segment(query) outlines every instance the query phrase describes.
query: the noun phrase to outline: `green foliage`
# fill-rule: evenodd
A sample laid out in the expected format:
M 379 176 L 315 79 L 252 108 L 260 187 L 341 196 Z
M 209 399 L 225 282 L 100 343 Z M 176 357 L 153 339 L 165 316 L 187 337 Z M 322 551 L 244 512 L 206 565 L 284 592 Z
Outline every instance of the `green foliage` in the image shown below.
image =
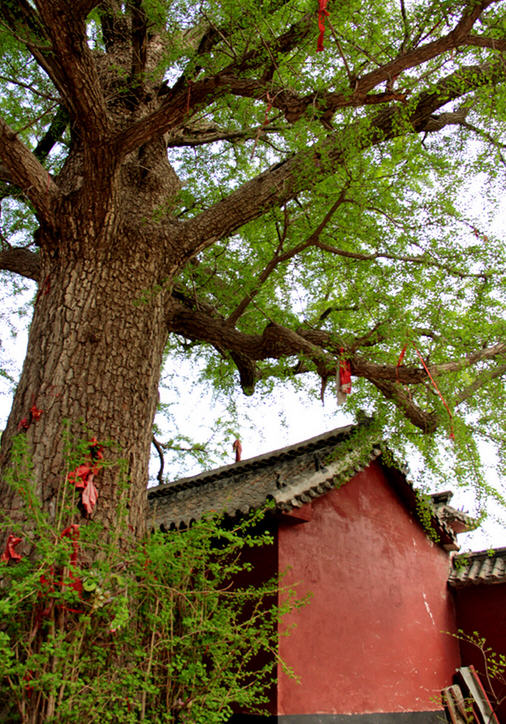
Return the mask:
M 64 505 L 57 514 L 58 526 L 47 520 L 31 488 L 30 463 L 24 449 L 24 437 L 17 437 L 11 481 L 23 492 L 28 514 L 27 525 L 16 531 L 23 539 L 23 548 L 30 553 L 17 562 L 0 562 L 0 708 L 2 721 L 22 721 L 34 709 L 48 722 L 181 722 L 209 724 L 227 721 L 234 705 L 261 712 L 277 661 L 277 624 L 283 614 L 302 604 L 289 589 L 282 592 L 283 603 L 278 603 L 279 586 L 276 580 L 262 581 L 248 560 L 248 550 L 258 546 L 267 547 L 272 544 L 262 512 L 240 521 L 226 522 L 217 515 L 207 516 L 184 531 L 152 532 L 143 541 L 134 543 L 121 523 L 107 531 L 92 522 L 80 527 L 79 540 L 61 536 L 62 527 L 72 522 L 73 505 Z M 8 520 L 0 525 L 3 532 L 13 533 Z M 78 547 L 77 561 L 71 559 Z

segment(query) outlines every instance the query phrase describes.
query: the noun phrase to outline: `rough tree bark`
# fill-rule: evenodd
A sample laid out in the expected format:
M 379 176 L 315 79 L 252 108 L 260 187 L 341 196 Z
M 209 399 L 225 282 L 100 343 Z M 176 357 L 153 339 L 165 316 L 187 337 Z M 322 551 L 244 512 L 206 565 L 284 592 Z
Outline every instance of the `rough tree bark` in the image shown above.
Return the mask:
M 76 439 L 114 440 L 128 464 L 130 524 L 140 534 L 144 529 L 144 494 L 162 354 L 167 335 L 166 318 L 171 285 L 170 242 L 160 223 L 154 223 L 148 216 L 155 213 L 158 196 L 153 171 L 149 183 L 136 173 L 135 164 L 130 158 L 121 173 L 117 173 L 108 194 L 101 199 L 82 190 L 65 198 L 62 194 L 55 203 L 53 219 L 39 229 L 39 285 L 25 363 L 3 440 L 2 464 L 9 465 L 9 447 L 22 419 L 29 417 L 32 404 L 43 414 L 25 430 L 36 476 L 37 492 L 49 512 L 54 506 L 65 469 L 63 454 L 63 422 L 67 420 Z M 100 502 L 95 516 L 108 525 L 112 522 L 117 506 L 117 468 L 100 471 Z M 2 505 L 15 516 L 19 498 L 2 485 Z M 165 198 L 170 191 L 168 179 L 176 192 L 178 187 L 170 168 L 165 167 L 161 192 Z M 159 165 L 167 166 L 164 147 L 158 146 Z M 160 258 L 170 260 L 161 266 Z M 94 215 L 88 212 L 94 204 Z

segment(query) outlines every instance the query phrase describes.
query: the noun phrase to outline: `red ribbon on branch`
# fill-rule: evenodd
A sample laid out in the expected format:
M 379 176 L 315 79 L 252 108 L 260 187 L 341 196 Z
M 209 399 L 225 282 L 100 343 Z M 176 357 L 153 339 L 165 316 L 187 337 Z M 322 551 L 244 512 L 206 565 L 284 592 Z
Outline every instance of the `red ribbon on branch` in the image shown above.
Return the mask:
M 400 354 L 396 367 L 396 377 L 398 382 L 400 382 L 399 377 L 399 368 L 402 362 L 406 352 L 408 345 L 408 343 L 406 343 L 403 348 Z
M 412 343 L 413 347 L 421 362 L 428 377 L 447 411 L 450 421 L 450 438 L 454 439 L 455 437 L 453 425 L 453 414 L 450 409 L 449 406 L 438 387 L 424 359 L 414 343 Z M 396 367 L 396 371 L 397 381 L 400 382 L 399 377 L 399 368 L 405 355 L 407 349 L 408 343 L 406 343 L 401 352 Z
M 327 10 L 327 4 L 328 0 L 319 0 L 318 17 L 318 22 L 319 34 L 317 42 L 317 52 L 320 52 L 324 50 L 323 39 L 324 41 L 325 23 L 325 17 L 329 17 L 329 13 Z
M 338 378 L 339 378 L 337 395 L 338 403 L 341 404 L 346 400 L 346 395 L 350 394 L 352 389 L 351 372 L 351 366 L 349 361 L 343 357 L 344 349 L 342 346 L 340 350 L 341 357 L 340 358 L 338 372 Z

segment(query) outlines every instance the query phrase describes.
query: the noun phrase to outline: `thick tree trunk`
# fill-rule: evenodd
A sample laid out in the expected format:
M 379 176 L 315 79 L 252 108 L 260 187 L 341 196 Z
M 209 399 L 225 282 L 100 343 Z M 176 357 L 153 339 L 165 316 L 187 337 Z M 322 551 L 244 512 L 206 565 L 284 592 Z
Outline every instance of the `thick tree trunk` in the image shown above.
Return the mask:
M 130 525 L 138 536 L 145 528 L 145 489 L 162 354 L 166 337 L 165 317 L 169 280 L 160 285 L 160 249 L 150 243 L 121 239 L 87 245 L 84 231 L 80 247 L 94 250 L 88 254 L 59 253 L 56 259 L 43 250 L 41 280 L 29 337 L 28 351 L 11 414 L 2 441 L 1 473 L 11 464 L 10 453 L 13 436 L 18 433 L 23 419 L 30 425 L 20 433 L 26 435 L 33 466 L 36 489 L 44 508 L 53 518 L 60 487 L 67 484 L 78 501 L 78 494 L 66 479 L 68 468 L 64 459 L 63 428 L 67 420 L 76 439 L 87 440 L 94 435 L 99 441 L 114 441 L 126 463 L 128 482 L 126 491 Z M 95 482 L 100 498 L 91 516 L 109 525 L 113 522 L 118 504 L 118 486 L 123 472 L 117 467 L 101 468 Z M 6 486 L 3 473 L 0 491 L 0 507 L 16 519 L 23 519 L 21 498 Z M 43 412 L 37 420 L 29 417 L 32 405 Z M 65 245 L 59 240 L 58 248 L 76 249 L 76 243 Z

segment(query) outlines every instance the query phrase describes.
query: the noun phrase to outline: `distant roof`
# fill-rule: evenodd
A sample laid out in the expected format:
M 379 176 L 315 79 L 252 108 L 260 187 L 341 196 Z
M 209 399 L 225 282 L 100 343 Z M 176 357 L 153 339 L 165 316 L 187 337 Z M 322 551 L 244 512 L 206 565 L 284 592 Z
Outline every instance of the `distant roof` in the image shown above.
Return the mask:
M 277 512 L 289 512 L 323 495 L 331 489 L 347 482 L 356 474 L 364 469 L 375 459 L 379 459 L 397 493 L 407 508 L 418 518 L 426 520 L 428 511 L 432 534 L 436 536 L 438 543 L 448 550 L 458 550 L 455 533 L 450 523 L 448 502 L 450 494 L 440 494 L 435 506 L 430 496 L 419 496 L 402 469 L 391 463 L 391 454 L 378 442 L 377 433 L 369 422 L 341 427 L 299 443 L 282 448 L 269 453 L 149 489 L 148 498 L 152 526 L 165 528 L 186 526 L 211 512 L 223 513 L 233 517 L 260 508 L 269 500 L 274 501 Z
M 453 495 L 453 491 L 442 491 L 444 492 L 435 493 L 431 495 L 433 505 L 439 518 L 449 525 L 456 533 L 466 532 L 470 530 L 475 529 L 478 525 L 477 521 L 467 514 L 452 507 L 449 503 Z
M 457 588 L 487 584 L 497 584 L 506 583 L 506 547 L 501 548 L 461 554 L 454 557 L 452 564 L 452 570 L 449 577 L 449 584 L 453 587 Z

